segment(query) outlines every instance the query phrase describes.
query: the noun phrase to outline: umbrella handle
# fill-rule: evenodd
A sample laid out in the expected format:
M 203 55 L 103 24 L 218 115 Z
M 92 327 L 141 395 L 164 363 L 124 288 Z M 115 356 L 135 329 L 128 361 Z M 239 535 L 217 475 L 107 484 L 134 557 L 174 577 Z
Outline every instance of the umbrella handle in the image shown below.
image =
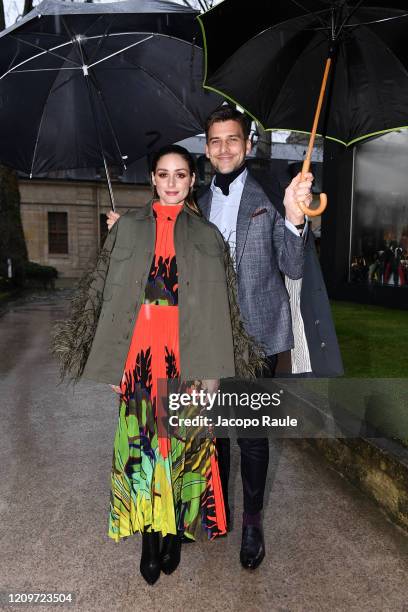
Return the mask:
M 324 98 L 328 78 L 332 63 L 331 55 L 330 54 L 326 61 L 319 97 L 313 123 L 312 131 L 311 132 L 306 156 L 302 168 L 302 180 L 304 180 L 304 175 L 309 172 L 316 133 Z M 311 209 L 303 203 L 298 203 L 298 206 L 302 212 L 310 217 L 315 217 L 322 214 L 326 208 L 328 202 L 326 193 L 320 193 L 320 206 L 316 209 Z
M 320 205 L 316 208 L 310 208 L 302 202 L 297 203 L 299 207 L 303 214 L 309 217 L 317 217 L 323 213 L 326 209 L 327 203 L 327 195 L 324 193 L 320 193 Z
M 315 209 L 311 209 L 303 203 L 298 202 L 298 206 L 303 213 L 309 217 L 315 217 L 322 214 L 326 208 L 328 201 L 326 193 L 320 193 L 320 205 Z M 304 175 L 309 171 L 311 162 L 309 154 L 303 162 L 301 176 L 301 180 L 304 180 Z
M 303 203 L 298 202 L 298 206 L 303 213 L 309 217 L 315 217 L 321 215 L 324 211 L 326 209 L 328 201 L 326 193 L 320 193 L 320 205 L 315 209 L 311 209 Z

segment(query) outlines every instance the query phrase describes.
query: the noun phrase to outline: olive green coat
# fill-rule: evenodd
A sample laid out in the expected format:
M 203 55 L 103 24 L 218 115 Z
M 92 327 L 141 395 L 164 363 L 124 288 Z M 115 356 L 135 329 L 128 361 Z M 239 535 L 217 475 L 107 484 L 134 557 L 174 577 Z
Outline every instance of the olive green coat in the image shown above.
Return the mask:
M 112 228 L 99 255 L 95 268 L 82 279 L 79 290 L 73 300 L 70 320 L 57 323 L 53 336 L 53 351 L 61 360 L 61 379 L 67 374 L 76 382 L 81 376 L 96 381 L 119 385 L 121 381 L 135 323 L 141 304 L 154 253 L 156 225 L 151 201 L 146 206 L 123 214 Z M 256 356 L 253 361 L 256 367 L 259 356 L 244 332 L 236 302 L 235 288 L 231 286 L 231 262 L 226 264 L 226 245 L 218 229 L 212 224 L 183 207 L 175 222 L 174 238 L 178 272 L 178 285 L 180 376 L 184 379 L 209 379 L 248 375 L 248 354 Z

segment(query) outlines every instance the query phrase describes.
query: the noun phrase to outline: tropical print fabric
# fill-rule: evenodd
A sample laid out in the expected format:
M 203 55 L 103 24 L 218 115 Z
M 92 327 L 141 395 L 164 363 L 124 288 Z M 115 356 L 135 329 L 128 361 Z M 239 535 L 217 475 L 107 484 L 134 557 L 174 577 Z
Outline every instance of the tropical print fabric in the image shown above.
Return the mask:
M 166 438 L 157 426 L 158 379 L 179 378 L 178 298 L 177 269 L 173 238 L 174 224 L 181 206 L 163 206 L 156 202 L 153 206 L 156 218 L 156 240 L 155 253 L 145 290 L 144 299 L 135 325 L 122 379 L 117 428 L 115 434 L 112 464 L 109 522 L 109 536 L 116 541 L 141 531 L 160 531 L 163 535 L 179 533 L 194 540 L 203 531 L 210 540 L 226 532 L 225 512 L 214 441 L 209 438 L 187 435 L 185 430 L 178 429 L 177 434 Z M 195 383 L 185 382 L 184 390 Z

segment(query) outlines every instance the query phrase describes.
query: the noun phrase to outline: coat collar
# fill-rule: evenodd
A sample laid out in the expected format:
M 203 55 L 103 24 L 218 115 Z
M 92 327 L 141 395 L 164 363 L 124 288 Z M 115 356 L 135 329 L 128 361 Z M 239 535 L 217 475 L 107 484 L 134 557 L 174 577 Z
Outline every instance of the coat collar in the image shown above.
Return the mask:
M 132 210 L 136 213 L 136 218 L 148 218 L 146 217 L 154 218 L 153 209 L 153 202 L 156 200 L 152 197 L 145 205 L 138 207 Z M 183 208 L 183 212 L 186 212 L 189 216 L 196 216 L 184 203 Z
M 198 195 L 198 203 L 204 217 L 209 220 L 211 210 L 212 192 L 208 184 Z

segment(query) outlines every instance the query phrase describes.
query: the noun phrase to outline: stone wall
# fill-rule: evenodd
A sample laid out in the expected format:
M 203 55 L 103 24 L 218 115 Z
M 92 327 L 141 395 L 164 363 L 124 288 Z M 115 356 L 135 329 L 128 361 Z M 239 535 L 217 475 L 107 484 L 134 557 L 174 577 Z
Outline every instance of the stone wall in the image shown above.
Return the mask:
M 362 490 L 378 504 L 392 520 L 408 531 L 408 449 L 402 446 L 396 441 L 384 438 L 369 439 L 361 438 L 354 439 L 312 439 L 304 440 L 302 444 L 313 448 L 325 457 L 335 470 Z
M 105 184 L 86 182 L 39 180 L 20 180 L 21 208 L 22 221 L 29 259 L 39 264 L 54 266 L 58 271 L 61 283 L 79 278 L 86 267 L 88 262 L 93 259 L 100 245 L 99 215 L 108 212 L 110 208 L 109 194 Z M 59 212 L 68 213 L 68 254 L 56 254 L 48 252 L 48 212 Z M 114 184 L 114 192 L 117 212 L 121 213 L 129 209 L 145 204 L 151 195 L 149 185 L 134 186 Z

